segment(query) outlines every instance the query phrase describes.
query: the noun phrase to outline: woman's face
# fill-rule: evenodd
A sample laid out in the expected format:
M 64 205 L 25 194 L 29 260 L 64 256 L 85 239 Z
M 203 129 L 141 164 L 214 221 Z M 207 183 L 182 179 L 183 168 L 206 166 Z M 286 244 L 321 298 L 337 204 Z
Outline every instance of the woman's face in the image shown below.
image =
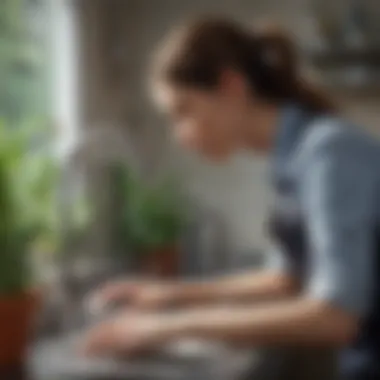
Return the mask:
M 170 118 L 172 122 L 172 132 L 177 141 L 183 146 L 196 151 L 214 160 L 222 160 L 228 158 L 240 145 L 241 128 L 247 102 L 244 96 L 237 96 L 230 92 L 219 89 L 207 91 L 189 87 L 177 87 L 161 84 L 155 91 L 156 99 L 159 105 Z

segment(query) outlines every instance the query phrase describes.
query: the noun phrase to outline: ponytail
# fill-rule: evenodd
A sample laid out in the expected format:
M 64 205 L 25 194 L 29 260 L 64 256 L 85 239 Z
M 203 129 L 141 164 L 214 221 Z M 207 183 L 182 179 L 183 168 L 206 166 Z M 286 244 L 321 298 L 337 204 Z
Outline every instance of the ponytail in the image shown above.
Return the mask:
M 322 91 L 307 81 L 300 73 L 299 61 L 296 46 L 286 33 L 275 25 L 266 25 L 257 30 L 254 34 L 260 41 L 262 48 L 261 55 L 266 65 L 272 69 L 272 75 L 277 82 L 279 89 L 282 89 L 283 96 L 290 101 L 294 101 L 315 112 L 332 112 L 336 111 L 336 107 L 332 100 Z

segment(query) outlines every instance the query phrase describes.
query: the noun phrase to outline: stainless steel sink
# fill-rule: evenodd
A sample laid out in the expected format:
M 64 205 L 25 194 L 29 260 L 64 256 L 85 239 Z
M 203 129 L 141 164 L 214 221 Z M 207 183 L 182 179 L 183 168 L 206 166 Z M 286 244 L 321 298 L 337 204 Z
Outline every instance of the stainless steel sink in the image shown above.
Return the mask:
M 189 380 L 200 379 L 230 380 L 241 379 L 255 364 L 255 354 L 250 351 L 237 350 L 213 343 L 187 340 L 163 347 L 156 355 L 149 357 L 132 360 L 116 360 L 111 358 L 91 359 L 79 356 L 75 348 L 78 335 L 68 338 L 60 338 L 37 343 L 31 350 L 29 366 L 35 380 L 114 380 L 125 379 L 148 380 Z

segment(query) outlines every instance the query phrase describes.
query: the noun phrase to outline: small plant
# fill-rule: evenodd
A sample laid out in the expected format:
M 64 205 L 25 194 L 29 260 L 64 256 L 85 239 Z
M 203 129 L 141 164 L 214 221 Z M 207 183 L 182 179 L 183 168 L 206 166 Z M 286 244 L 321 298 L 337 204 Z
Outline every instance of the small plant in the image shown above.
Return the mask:
M 154 250 L 168 247 L 177 243 L 186 223 L 186 212 L 183 200 L 179 193 L 177 185 L 172 181 L 168 180 L 153 184 L 149 184 L 145 183 L 136 176 L 125 170 L 122 185 L 124 196 L 121 218 L 122 235 L 126 241 L 126 245 L 130 247 L 136 252 L 140 254 L 148 254 Z
M 40 153 L 40 149 L 35 149 L 34 143 L 38 137 L 35 128 L 8 129 L 4 124 L 0 124 L 0 215 L 1 219 L 0 230 L 0 294 L 16 293 L 25 290 L 30 285 L 31 275 L 31 254 L 32 244 L 43 237 L 52 236 L 57 223 L 55 209 L 55 187 L 57 183 L 58 173 L 57 165 L 48 155 Z M 41 136 L 46 137 L 46 133 Z
M 16 129 L 0 123 L 0 280 L 0 347 L 0 367 L 13 367 L 20 364 L 25 357 L 31 330 L 36 313 L 41 305 L 42 295 L 35 281 L 35 253 L 34 248 L 39 239 L 53 239 L 57 237 L 57 215 L 55 207 L 55 190 L 58 183 L 58 166 L 50 156 L 49 152 L 44 149 L 46 145 L 47 132 L 41 128 L 43 124 L 29 124 Z M 10 336 L 13 340 L 9 346 Z

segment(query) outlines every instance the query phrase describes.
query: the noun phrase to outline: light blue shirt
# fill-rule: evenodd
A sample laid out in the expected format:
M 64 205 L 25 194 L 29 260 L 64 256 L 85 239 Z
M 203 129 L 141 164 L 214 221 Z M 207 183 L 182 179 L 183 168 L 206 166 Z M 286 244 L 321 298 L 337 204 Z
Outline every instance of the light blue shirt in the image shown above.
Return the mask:
M 298 106 L 290 105 L 283 110 L 274 153 L 273 173 L 276 179 L 287 178 L 294 183 L 294 190 L 286 200 L 281 200 L 285 207 L 294 208 L 294 213 L 302 215 L 306 230 L 310 261 L 307 268 L 305 290 L 307 296 L 329 302 L 342 309 L 359 316 L 365 315 L 371 305 L 375 282 L 374 259 L 379 252 L 375 252 L 375 228 L 380 225 L 380 142 L 341 119 L 330 115 L 324 115 L 308 120 Z M 286 271 L 295 271 L 288 256 L 281 249 L 271 256 L 269 266 L 274 269 Z

